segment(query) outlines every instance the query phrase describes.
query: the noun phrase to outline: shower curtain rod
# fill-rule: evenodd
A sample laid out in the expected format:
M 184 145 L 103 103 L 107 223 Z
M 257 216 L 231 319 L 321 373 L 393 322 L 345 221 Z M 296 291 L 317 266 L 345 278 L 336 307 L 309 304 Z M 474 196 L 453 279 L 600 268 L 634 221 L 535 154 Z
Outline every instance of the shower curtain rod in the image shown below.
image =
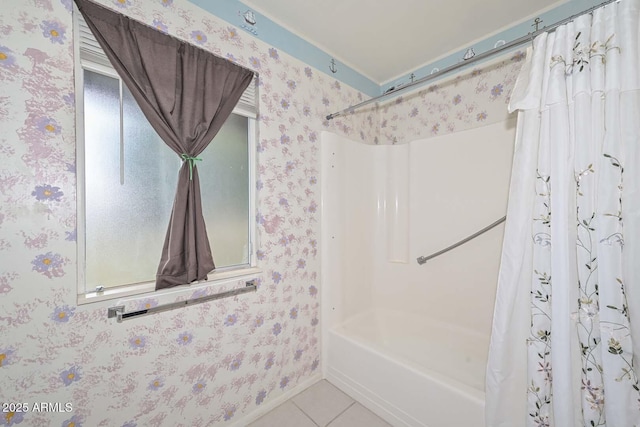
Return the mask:
M 445 68 L 439 71 L 389 91 L 381 95 L 372 98 L 338 112 L 327 115 L 325 119 L 329 120 L 349 113 L 353 113 L 355 110 L 375 102 L 383 98 L 387 98 L 412 87 L 419 85 L 438 78 L 467 65 L 490 57 L 509 49 L 531 41 L 540 34 L 554 29 L 576 18 L 619 0 L 607 0 L 597 5 L 592 7 L 534 32 L 528 34 L 503 45 L 489 50 L 483 53 L 476 55 L 471 58 Z

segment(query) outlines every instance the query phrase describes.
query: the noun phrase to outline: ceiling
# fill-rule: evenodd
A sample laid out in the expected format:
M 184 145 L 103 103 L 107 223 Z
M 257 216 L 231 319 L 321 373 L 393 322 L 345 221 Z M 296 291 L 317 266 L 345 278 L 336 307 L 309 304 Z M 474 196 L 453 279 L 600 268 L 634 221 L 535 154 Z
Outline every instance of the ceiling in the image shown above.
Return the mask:
M 467 48 L 474 43 L 526 20 L 569 0 L 393 0 L 324 0 L 320 1 L 288 0 L 242 0 L 246 5 L 323 50 L 330 55 L 379 84 L 384 83 L 415 70 L 450 53 Z

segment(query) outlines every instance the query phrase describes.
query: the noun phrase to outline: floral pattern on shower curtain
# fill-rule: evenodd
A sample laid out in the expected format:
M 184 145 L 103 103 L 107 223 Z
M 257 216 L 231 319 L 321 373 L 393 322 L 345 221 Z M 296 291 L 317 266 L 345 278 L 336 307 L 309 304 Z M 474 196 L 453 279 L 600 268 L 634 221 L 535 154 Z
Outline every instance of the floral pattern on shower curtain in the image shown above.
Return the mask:
M 487 375 L 487 427 L 517 426 L 556 427 L 589 426 L 629 427 L 640 425 L 640 392 L 637 369 L 640 341 L 640 171 L 640 69 L 639 50 L 640 0 L 622 0 L 581 16 L 551 33 L 538 35 L 512 94 L 511 110 L 518 110 L 518 131 L 506 228 Z M 527 361 L 525 369 L 519 357 Z

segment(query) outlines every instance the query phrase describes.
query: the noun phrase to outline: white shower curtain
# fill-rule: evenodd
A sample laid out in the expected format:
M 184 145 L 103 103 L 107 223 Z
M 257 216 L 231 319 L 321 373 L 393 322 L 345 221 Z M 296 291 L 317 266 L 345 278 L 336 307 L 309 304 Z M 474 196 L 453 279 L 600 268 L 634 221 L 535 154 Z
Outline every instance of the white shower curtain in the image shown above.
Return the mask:
M 518 125 L 511 186 L 486 380 L 486 427 L 548 426 L 553 427 L 595 426 L 622 427 L 640 426 L 640 389 L 637 376 L 640 351 L 640 61 L 639 40 L 640 0 L 623 0 L 584 15 L 550 33 L 541 34 L 534 41 L 511 98 L 511 110 L 518 110 Z

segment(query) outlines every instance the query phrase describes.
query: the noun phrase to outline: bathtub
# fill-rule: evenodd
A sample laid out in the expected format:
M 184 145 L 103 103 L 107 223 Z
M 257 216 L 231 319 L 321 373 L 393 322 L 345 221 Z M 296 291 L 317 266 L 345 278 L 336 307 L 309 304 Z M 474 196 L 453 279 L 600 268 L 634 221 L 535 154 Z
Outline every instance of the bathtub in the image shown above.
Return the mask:
M 481 229 L 505 214 L 516 123 L 512 121 L 399 145 L 366 145 L 326 132 L 321 135 L 321 269 L 322 371 L 327 379 L 394 426 L 447 427 L 484 427 L 484 380 L 504 227 L 498 227 L 458 248 L 419 266 L 417 256 L 431 254 Z
M 489 337 L 422 316 L 381 309 L 359 314 L 330 330 L 327 335 L 327 367 L 325 375 L 328 380 L 394 426 L 429 427 L 480 427 L 484 425 L 484 379 Z

